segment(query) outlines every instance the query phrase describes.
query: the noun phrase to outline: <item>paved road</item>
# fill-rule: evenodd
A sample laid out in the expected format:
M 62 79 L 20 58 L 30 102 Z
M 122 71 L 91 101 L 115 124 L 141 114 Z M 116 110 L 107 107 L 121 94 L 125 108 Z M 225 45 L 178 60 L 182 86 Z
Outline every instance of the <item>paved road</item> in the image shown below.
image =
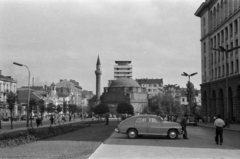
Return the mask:
M 143 158 L 146 159 L 164 158 L 171 159 L 188 159 L 199 158 L 203 159 L 208 158 L 215 159 L 219 158 L 224 159 L 239 159 L 240 153 L 240 132 L 224 131 L 224 142 L 222 146 L 215 144 L 214 139 L 215 134 L 215 130 L 211 128 L 188 126 L 188 132 L 190 140 L 183 140 L 181 135 L 177 140 L 170 140 L 165 137 L 141 137 L 137 139 L 127 139 L 127 136 L 125 134 L 113 133 L 109 139 L 105 141 L 105 143 L 100 146 L 90 158 L 91 159 L 113 159 L 111 158 L 124 159 L 124 158 L 139 159 Z

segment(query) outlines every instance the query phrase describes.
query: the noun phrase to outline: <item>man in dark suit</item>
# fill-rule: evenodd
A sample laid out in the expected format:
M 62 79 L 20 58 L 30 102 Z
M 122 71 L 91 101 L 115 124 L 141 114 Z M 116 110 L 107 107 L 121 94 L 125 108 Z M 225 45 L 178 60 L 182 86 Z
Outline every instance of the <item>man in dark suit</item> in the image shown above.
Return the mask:
M 180 125 L 181 123 L 183 134 L 184 132 L 183 137 L 185 139 L 189 139 L 187 136 L 187 129 L 186 131 L 187 123 L 187 115 L 185 114 L 182 118 L 181 122 Z

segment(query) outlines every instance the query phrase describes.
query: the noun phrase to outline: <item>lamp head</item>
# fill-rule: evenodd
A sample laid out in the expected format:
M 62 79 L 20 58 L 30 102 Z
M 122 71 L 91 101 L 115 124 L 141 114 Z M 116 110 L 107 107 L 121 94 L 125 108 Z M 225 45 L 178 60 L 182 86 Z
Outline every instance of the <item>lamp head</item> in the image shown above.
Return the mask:
M 219 46 L 219 49 L 222 51 L 226 51 L 226 50 L 223 46 Z
M 184 73 L 180 75 L 184 76 L 188 76 L 189 75 L 185 72 L 182 72 Z
M 197 72 L 193 73 L 189 76 L 193 76 L 197 74 Z
M 24 65 L 14 62 L 12 63 L 19 66 L 23 66 Z

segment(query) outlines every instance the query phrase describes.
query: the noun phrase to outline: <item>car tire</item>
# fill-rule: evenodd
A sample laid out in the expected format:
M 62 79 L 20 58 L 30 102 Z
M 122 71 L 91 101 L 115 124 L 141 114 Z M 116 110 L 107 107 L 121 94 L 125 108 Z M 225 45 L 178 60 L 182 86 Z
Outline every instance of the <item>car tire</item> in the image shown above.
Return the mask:
M 137 138 L 138 134 L 137 130 L 135 129 L 129 129 L 127 132 L 128 138 L 133 139 Z
M 168 138 L 171 139 L 176 139 L 178 136 L 178 132 L 176 130 L 170 129 L 168 132 Z

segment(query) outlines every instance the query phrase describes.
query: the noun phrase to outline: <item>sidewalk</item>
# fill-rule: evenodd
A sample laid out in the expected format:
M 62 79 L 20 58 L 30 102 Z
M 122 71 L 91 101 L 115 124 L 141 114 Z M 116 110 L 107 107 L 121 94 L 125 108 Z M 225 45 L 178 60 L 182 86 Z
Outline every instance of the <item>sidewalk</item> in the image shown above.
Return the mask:
M 224 130 L 232 131 L 236 131 L 240 132 L 240 124 L 230 124 L 229 128 L 227 127 L 224 128 Z M 213 123 L 204 124 L 206 123 L 198 123 L 198 126 L 207 127 L 211 128 L 215 128 L 215 127 Z

